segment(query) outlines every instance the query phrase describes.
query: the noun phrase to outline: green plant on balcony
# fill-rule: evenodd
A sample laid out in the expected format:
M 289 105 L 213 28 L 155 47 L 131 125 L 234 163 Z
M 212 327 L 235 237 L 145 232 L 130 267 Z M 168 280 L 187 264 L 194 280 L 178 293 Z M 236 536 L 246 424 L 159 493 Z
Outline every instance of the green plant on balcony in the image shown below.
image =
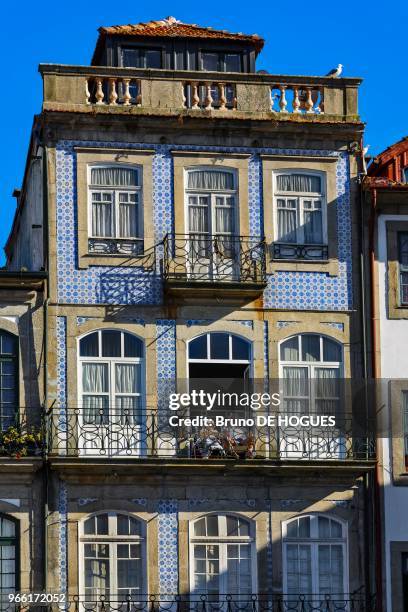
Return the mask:
M 17 426 L 11 426 L 5 430 L 0 432 L 0 455 L 14 457 L 18 459 L 25 456 L 39 454 L 43 445 L 44 438 L 43 431 L 39 428 L 33 427 L 23 432 Z

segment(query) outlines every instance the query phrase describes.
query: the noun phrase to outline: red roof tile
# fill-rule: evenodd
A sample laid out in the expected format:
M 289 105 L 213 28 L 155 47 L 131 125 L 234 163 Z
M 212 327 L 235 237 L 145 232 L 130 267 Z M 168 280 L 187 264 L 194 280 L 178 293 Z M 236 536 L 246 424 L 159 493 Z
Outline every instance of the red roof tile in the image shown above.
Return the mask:
M 172 17 L 168 17 L 162 20 L 143 23 L 114 26 L 104 27 L 99 27 L 99 36 L 92 62 L 93 64 L 99 54 L 100 49 L 103 38 L 108 35 L 113 36 L 128 36 L 190 38 L 229 40 L 234 40 L 252 43 L 258 53 L 264 45 L 264 40 L 256 34 L 249 35 L 241 33 L 231 33 L 225 30 L 217 30 L 210 27 L 205 27 L 194 24 L 186 24 L 179 21 Z

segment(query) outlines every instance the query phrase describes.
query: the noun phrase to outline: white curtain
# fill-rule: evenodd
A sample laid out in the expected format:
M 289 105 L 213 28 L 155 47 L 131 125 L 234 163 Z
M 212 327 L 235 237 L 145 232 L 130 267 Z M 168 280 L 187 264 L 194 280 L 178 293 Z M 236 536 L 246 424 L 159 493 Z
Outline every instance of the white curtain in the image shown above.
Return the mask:
M 233 209 L 229 207 L 224 207 L 216 206 L 216 233 L 227 234 L 233 234 Z
M 208 206 L 196 206 L 189 204 L 189 229 L 190 233 L 208 233 Z
M 306 244 L 320 244 L 323 242 L 322 225 L 322 212 L 320 208 L 315 210 L 304 210 L 304 239 Z
M 308 372 L 307 368 L 294 366 L 285 366 L 283 370 L 283 384 L 285 404 L 285 410 L 288 412 L 299 413 L 307 410 L 309 401 L 309 385 Z
M 113 237 L 113 223 L 112 208 L 113 204 L 110 202 L 98 202 L 92 201 L 92 235 L 96 237 Z
M 292 243 L 297 243 L 297 230 L 296 226 L 297 216 L 297 211 L 296 207 L 290 207 L 291 201 L 286 202 L 285 200 L 279 199 L 278 202 L 278 240 L 283 242 Z
M 116 393 L 126 393 L 130 394 L 139 392 L 140 380 L 138 369 L 138 365 L 134 364 L 116 364 L 115 369 L 115 389 Z
M 138 171 L 135 169 L 124 167 L 100 167 L 91 169 L 91 185 L 116 186 L 139 186 L 138 175 Z
M 282 174 L 277 176 L 277 191 L 304 193 L 306 192 L 321 193 L 321 179 L 317 176 L 302 174 Z
M 205 170 L 197 170 L 188 172 L 188 189 L 209 189 L 215 191 L 230 190 L 234 189 L 234 176 L 232 172 Z
M 108 392 L 108 364 L 87 363 L 83 363 L 83 369 L 82 384 L 84 393 L 93 393 Z
M 322 413 L 332 415 L 337 413 L 339 401 L 339 372 L 338 368 L 315 368 L 315 377 L 313 383 L 315 385 L 316 407 L 319 413 Z
M 119 194 L 119 236 L 122 238 L 133 238 L 138 236 L 137 221 L 137 207 L 136 203 L 130 202 L 128 201 L 131 194 Z

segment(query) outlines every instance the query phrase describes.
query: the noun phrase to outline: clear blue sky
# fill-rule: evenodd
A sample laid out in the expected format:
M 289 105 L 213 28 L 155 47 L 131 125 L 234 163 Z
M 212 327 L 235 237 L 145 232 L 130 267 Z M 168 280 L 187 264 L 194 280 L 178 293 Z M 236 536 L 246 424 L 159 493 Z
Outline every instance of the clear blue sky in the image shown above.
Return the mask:
M 2 12 L 3 68 L 2 87 L 2 133 L 0 191 L 0 246 L 4 246 L 16 206 L 10 193 L 21 183 L 33 115 L 41 110 L 41 80 L 36 68 L 40 62 L 48 62 L 84 65 L 89 64 L 100 25 L 113 25 L 158 19 L 171 15 L 183 21 L 237 32 L 256 33 L 266 38 L 265 47 L 258 59 L 258 66 L 276 74 L 300 74 L 321 75 L 339 63 L 345 64 L 344 76 L 361 76 L 365 79 L 360 92 L 360 113 L 367 126 L 365 142 L 371 145 L 370 153 L 378 153 L 390 144 L 408 134 L 408 91 L 406 42 L 408 19 L 408 2 L 402 0 L 382 1 L 345 0 L 341 3 L 330 0 L 298 3 L 294 0 L 278 3 L 269 1 L 227 2 L 212 0 L 189 2 L 177 0 L 140 3 L 127 0 L 90 2 L 73 0 L 61 2 L 47 0 L 36 2 L 9 2 Z M 0 266 L 5 262 L 0 250 Z M 389 16 L 385 15 L 388 8 L 393 13 Z

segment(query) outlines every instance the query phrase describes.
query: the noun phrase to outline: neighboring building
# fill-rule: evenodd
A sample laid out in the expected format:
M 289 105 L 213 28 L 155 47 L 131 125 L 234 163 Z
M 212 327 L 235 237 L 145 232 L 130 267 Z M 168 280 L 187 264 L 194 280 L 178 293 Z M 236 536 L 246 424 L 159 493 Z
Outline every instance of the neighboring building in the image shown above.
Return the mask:
M 225 606 L 253 608 L 255 598 L 292 610 L 374 610 L 371 595 L 374 591 L 371 492 L 375 462 L 375 443 L 357 438 L 351 415 L 340 407 L 339 379 L 364 377 L 360 305 L 358 161 L 363 128 L 357 109 L 358 79 L 256 74 L 255 60 L 263 45 L 262 38 L 184 24 L 172 18 L 146 24 L 101 28 L 91 67 L 40 65 L 45 90 L 41 114 L 35 119 L 25 185 L 19 196 L 17 217 L 7 244 L 8 269 L 48 270 L 46 321 L 47 388 L 44 394 L 48 435 L 46 459 L 45 590 L 67 591 L 74 611 L 87 601 L 86 609 L 135 609 L 130 602 L 147 601 L 152 594 L 170 606 L 176 595 L 204 601 L 223 599 Z M 341 431 L 326 431 L 315 437 L 291 429 L 272 439 L 263 429 L 174 431 L 167 426 L 162 397 L 179 380 L 214 377 L 284 381 L 285 408 L 295 413 L 313 412 L 323 406 L 340 413 Z M 45 228 L 43 248 L 33 252 L 39 225 Z M 34 195 L 29 187 L 30 181 L 38 181 Z M 323 386 L 309 385 L 317 377 Z
M 366 278 L 370 280 L 371 290 L 371 313 L 373 368 L 374 375 L 382 381 L 378 388 L 384 406 L 381 411 L 379 457 L 379 464 L 382 468 L 379 474 L 383 507 L 383 530 L 384 534 L 383 557 L 386 609 L 395 612 L 408 610 L 408 528 L 404 509 L 408 507 L 408 362 L 404 355 L 408 336 L 408 139 L 404 138 L 387 149 L 373 160 L 368 170 L 368 177 L 363 181 L 366 205 L 365 220 L 370 267 Z
M 46 364 L 44 348 L 44 317 L 43 301 L 45 289 L 46 274 L 42 271 L 13 273 L 0 268 L 0 472 L 0 596 L 15 590 L 28 591 L 42 587 L 44 572 L 44 526 L 45 504 L 43 480 L 43 451 L 45 444 L 45 434 L 43 425 L 44 383 L 46 375 Z M 9 607 L 2 603 L 0 608 L 5 611 Z

